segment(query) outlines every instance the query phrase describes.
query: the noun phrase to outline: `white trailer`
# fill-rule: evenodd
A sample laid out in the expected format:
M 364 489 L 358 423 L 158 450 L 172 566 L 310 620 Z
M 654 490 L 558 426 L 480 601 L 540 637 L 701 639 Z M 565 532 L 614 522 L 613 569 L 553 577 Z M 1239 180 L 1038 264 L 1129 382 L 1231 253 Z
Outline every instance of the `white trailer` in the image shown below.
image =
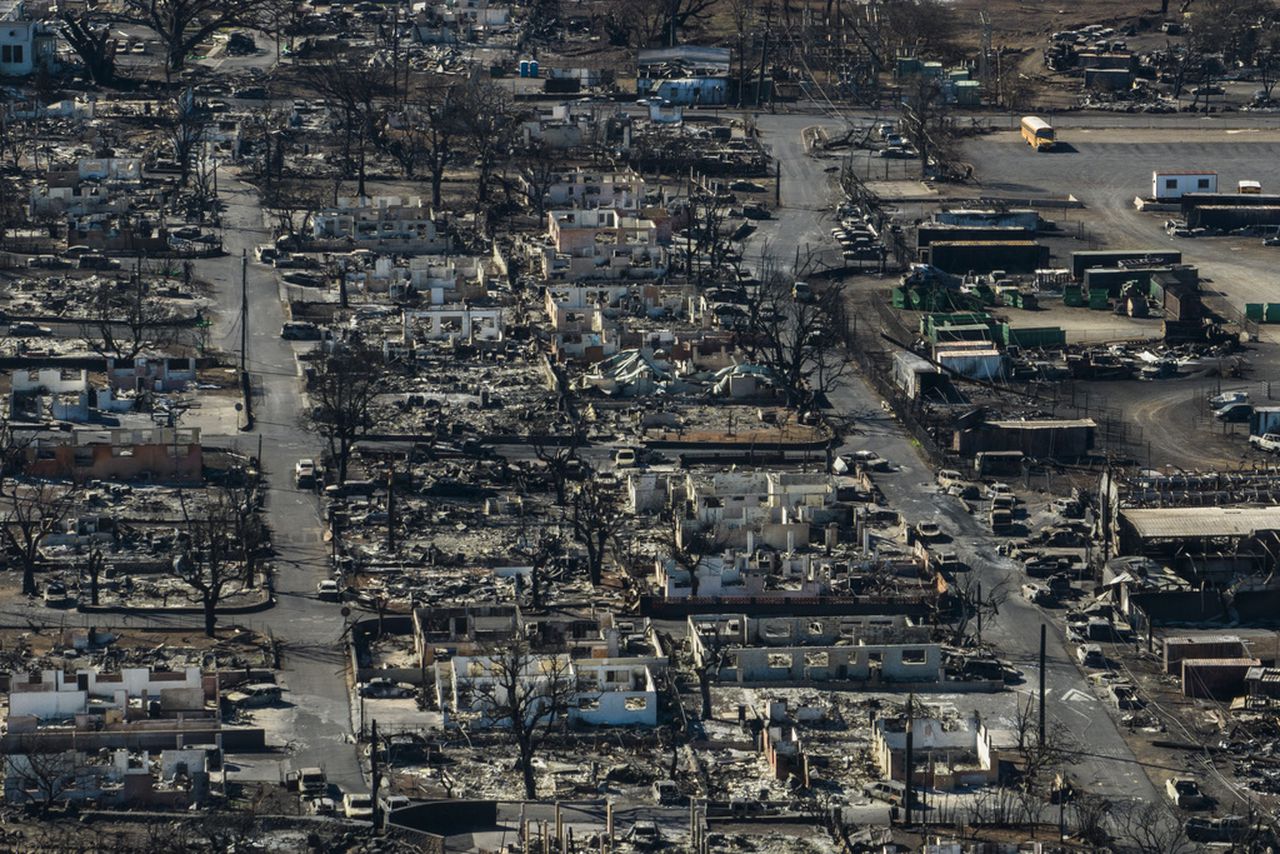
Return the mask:
M 1218 189 L 1218 173 L 1211 171 L 1158 171 L 1153 171 L 1151 198 L 1158 201 L 1177 200 L 1187 193 L 1216 193 Z

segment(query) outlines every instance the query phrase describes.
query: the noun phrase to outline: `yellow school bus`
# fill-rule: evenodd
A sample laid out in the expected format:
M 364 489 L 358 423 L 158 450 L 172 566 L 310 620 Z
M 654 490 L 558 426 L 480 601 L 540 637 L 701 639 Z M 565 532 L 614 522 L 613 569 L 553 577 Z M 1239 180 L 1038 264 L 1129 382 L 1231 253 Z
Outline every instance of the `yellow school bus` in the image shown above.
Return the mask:
M 1046 151 L 1052 149 L 1055 144 L 1055 133 L 1053 127 L 1039 117 L 1027 116 L 1021 120 L 1021 134 L 1025 141 L 1037 151 Z

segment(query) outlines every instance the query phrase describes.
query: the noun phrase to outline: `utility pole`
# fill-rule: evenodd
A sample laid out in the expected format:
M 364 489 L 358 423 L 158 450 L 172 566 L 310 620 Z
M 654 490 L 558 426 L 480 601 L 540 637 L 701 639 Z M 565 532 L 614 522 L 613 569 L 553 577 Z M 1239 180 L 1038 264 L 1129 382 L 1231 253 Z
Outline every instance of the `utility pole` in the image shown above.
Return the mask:
M 380 811 L 378 799 L 381 784 L 382 770 L 379 763 L 378 750 L 379 746 L 377 722 L 375 718 L 371 724 L 371 743 L 370 756 L 371 778 L 372 824 L 372 831 L 376 836 L 380 823 Z
M 1043 750 L 1045 743 L 1045 707 L 1046 685 L 1046 624 L 1042 623 L 1040 630 L 1039 665 L 1039 721 L 1038 742 L 1039 748 Z
M 387 475 L 387 548 L 390 553 L 394 554 L 396 547 L 395 530 L 396 518 L 395 520 L 396 508 L 395 501 L 394 466 L 388 466 Z
M 246 375 L 246 364 L 248 317 L 247 288 L 247 250 L 242 249 L 241 279 L 241 330 L 240 363 L 241 380 L 243 383 Z
M 771 2 L 764 7 L 765 19 L 765 30 L 762 47 L 759 74 L 755 102 L 757 111 L 762 105 L 769 48 L 769 41 L 771 36 L 773 7 Z
M 906 727 L 905 778 L 904 800 L 905 816 L 905 826 L 910 827 L 912 823 L 914 800 L 913 774 L 914 752 L 913 726 L 914 692 L 910 692 L 908 701 Z
M 982 601 L 982 586 L 980 581 L 976 586 L 976 598 L 975 602 L 977 625 L 977 639 L 979 647 L 981 647 L 982 639 L 982 620 L 983 616 L 982 611 L 983 606 Z

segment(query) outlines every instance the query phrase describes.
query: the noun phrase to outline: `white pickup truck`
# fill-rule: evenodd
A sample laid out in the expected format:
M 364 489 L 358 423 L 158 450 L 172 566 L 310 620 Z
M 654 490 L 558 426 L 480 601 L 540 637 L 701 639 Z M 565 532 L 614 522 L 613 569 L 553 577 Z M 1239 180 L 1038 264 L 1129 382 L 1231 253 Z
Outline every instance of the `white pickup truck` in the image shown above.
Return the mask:
M 1274 433 L 1268 433 L 1261 435 L 1250 435 L 1249 440 L 1250 444 L 1262 451 L 1274 453 L 1280 450 L 1280 434 Z

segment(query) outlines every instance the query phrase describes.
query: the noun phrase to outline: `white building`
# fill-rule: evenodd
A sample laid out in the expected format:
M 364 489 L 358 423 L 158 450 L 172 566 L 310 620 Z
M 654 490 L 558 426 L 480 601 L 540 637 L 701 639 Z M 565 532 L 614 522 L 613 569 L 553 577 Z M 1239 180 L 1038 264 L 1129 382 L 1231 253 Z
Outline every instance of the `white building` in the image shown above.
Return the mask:
M 829 475 L 798 472 L 758 472 L 722 472 L 706 477 L 687 473 L 683 486 L 684 513 L 678 515 L 680 536 L 687 531 L 712 531 L 715 538 L 729 546 L 753 550 L 756 543 L 791 552 L 808 545 L 811 526 L 835 520 L 836 490 L 834 480 Z
M 655 726 L 657 722 L 657 689 L 648 660 L 631 658 L 593 658 L 574 660 L 562 655 L 531 655 L 524 661 L 520 677 L 521 691 L 531 714 L 545 715 L 549 711 L 542 699 L 554 693 L 567 698 L 565 713 L 570 723 L 597 726 Z M 504 721 L 492 718 L 491 711 L 508 704 L 502 659 L 485 656 L 457 656 L 447 661 L 437 663 L 435 682 L 439 707 L 448 714 L 469 716 L 471 725 L 486 727 L 504 725 Z
M 149 700 L 159 701 L 162 710 L 205 713 L 208 696 L 200 668 L 188 667 L 181 671 L 152 671 L 147 668 L 124 668 L 118 672 L 100 672 L 95 669 L 83 669 L 70 674 L 60 670 L 44 670 L 26 679 L 14 677 L 8 697 L 10 722 L 16 717 L 29 716 L 40 720 L 67 718 L 93 710 L 128 709 L 132 700 L 139 701 L 144 709 Z
M 646 183 L 641 175 L 630 169 L 618 172 L 601 172 L 579 168 L 563 175 L 549 187 L 544 197 L 546 204 L 556 207 L 601 208 L 635 211 L 641 207 L 646 193 Z
M 431 208 L 419 197 L 382 196 L 366 197 L 340 198 L 337 206 L 316 211 L 313 220 L 313 237 L 320 241 L 340 240 L 363 246 L 385 245 L 405 252 L 438 253 L 448 251 L 448 238 L 438 233 Z
M 403 340 L 406 345 L 416 340 L 441 341 L 445 340 L 471 342 L 478 341 L 500 341 L 503 336 L 503 309 L 499 307 L 489 308 L 473 308 L 464 304 L 436 306 L 426 309 L 405 310 L 402 315 L 402 330 Z
M 544 277 L 551 280 L 574 281 L 589 279 L 640 279 L 661 277 L 666 271 L 666 252 L 660 245 L 657 225 L 651 220 L 625 214 L 610 208 L 578 210 L 557 210 L 549 212 L 547 238 L 536 247 Z
M 373 270 L 349 274 L 349 283 L 353 281 L 365 292 L 386 293 L 393 299 L 400 299 L 410 294 L 421 294 L 429 296 L 429 303 L 436 306 L 484 297 L 486 293 L 487 273 L 484 258 L 469 256 L 446 256 L 429 255 L 409 257 L 405 263 L 396 264 L 391 257 L 377 257 Z
M 53 29 L 41 22 L 28 19 L 22 0 L 0 0 L 0 76 L 28 76 L 42 65 L 49 67 L 53 65 L 56 47 L 56 35 Z
M 1187 193 L 1216 193 L 1218 189 L 1218 173 L 1211 171 L 1158 171 L 1153 171 L 1151 198 L 1158 201 L 1177 200 Z

